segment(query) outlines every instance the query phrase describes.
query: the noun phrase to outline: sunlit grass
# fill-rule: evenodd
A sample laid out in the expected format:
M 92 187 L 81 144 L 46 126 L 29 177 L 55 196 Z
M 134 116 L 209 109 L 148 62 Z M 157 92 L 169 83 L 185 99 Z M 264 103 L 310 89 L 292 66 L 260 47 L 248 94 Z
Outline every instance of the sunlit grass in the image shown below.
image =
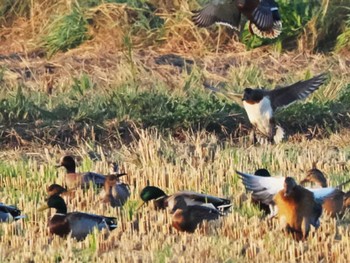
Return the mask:
M 139 130 L 139 140 L 112 151 L 86 144 L 70 150 L 77 158 L 79 171 L 90 170 L 108 174 L 108 164 L 118 152 L 120 164 L 128 174 L 123 180 L 131 185 L 131 198 L 120 211 L 103 205 L 98 200 L 97 190 L 78 191 L 75 198 L 68 200 L 68 209 L 108 215 L 118 217 L 118 228 L 107 236 L 102 233 L 94 233 L 84 241 L 79 243 L 71 239 L 64 240 L 50 237 L 47 231 L 46 223 L 49 217 L 46 213 L 37 212 L 36 208 L 44 202 L 46 186 L 54 182 L 60 183 L 65 172 L 63 168 L 58 169 L 53 166 L 65 152 L 54 147 L 47 152 L 40 149 L 20 152 L 8 151 L 1 154 L 0 175 L 2 201 L 18 205 L 29 218 L 14 223 L 0 225 L 0 242 L 1 261 L 36 260 L 54 261 L 58 259 L 65 261 L 77 260 L 81 261 L 100 260 L 104 262 L 111 260 L 162 262 L 170 260 L 185 261 L 249 261 L 276 260 L 293 261 L 297 260 L 314 261 L 321 258 L 343 262 L 349 260 L 346 252 L 349 248 L 349 228 L 341 222 L 346 222 L 347 218 L 337 221 L 323 217 L 321 228 L 314 232 L 306 242 L 298 243 L 282 233 L 277 221 L 270 223 L 262 217 L 260 212 L 249 203 L 249 199 L 241 198 L 246 192 L 235 174 L 235 169 L 252 172 L 260 166 L 269 169 L 273 175 L 291 175 L 300 180 L 315 160 L 328 177 L 330 185 L 334 185 L 349 178 L 346 168 L 349 164 L 350 148 L 337 137 L 325 140 L 297 143 L 288 143 L 276 146 L 246 148 L 236 147 L 230 143 L 220 143 L 215 136 L 202 133 L 187 133 L 185 142 L 180 142 L 170 137 L 165 137 L 158 133 Z M 135 211 L 141 189 L 149 183 L 160 187 L 170 194 L 180 190 L 187 189 L 230 198 L 234 205 L 232 212 L 218 221 L 211 223 L 192 234 L 179 233 L 170 226 L 171 216 L 168 212 L 155 212 L 152 204 L 145 205 L 140 211 Z M 106 161 L 91 161 L 87 153 L 93 151 Z M 348 133 L 338 135 L 349 143 Z M 336 158 L 330 153 L 337 146 Z M 138 231 L 133 228 L 138 217 Z M 176 154 L 169 159 L 169 154 L 176 150 Z M 320 143 L 324 149 L 319 151 Z

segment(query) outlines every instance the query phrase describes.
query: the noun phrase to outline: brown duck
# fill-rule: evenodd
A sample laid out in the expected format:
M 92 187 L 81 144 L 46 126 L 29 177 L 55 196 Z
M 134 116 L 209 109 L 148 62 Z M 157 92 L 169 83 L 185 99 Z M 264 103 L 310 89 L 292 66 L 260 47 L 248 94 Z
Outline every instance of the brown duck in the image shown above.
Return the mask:
M 294 179 L 286 176 L 283 189 L 276 194 L 273 199 L 278 209 L 278 217 L 285 226 L 286 232 L 291 233 L 296 240 L 305 240 L 307 237 L 310 230 L 311 225 L 317 228 L 321 225 L 319 219 L 322 213 L 322 208 L 321 203 L 316 201 L 314 196 L 312 192 L 297 184 Z
M 55 167 L 65 167 L 66 170 L 65 181 L 66 186 L 70 189 L 78 187 L 84 187 L 88 186 L 90 182 L 94 185 L 98 187 L 103 187 L 105 179 L 105 176 L 102 175 L 97 173 L 90 172 L 86 172 L 80 173 L 76 172 L 76 165 L 75 161 L 73 157 L 66 155 L 68 156 L 64 156 L 60 159 L 60 163 Z
M 127 200 L 130 196 L 130 189 L 128 185 L 124 183 L 121 183 L 119 178 L 124 175 L 126 174 L 124 173 L 120 174 L 115 174 L 107 175 L 104 184 L 104 190 L 100 193 L 102 201 L 109 204 L 113 207 L 120 207 L 124 205 Z
M 318 219 L 322 213 L 322 204 L 325 199 L 336 193 L 337 189 L 331 187 L 314 189 L 307 189 L 297 184 L 293 178 L 289 177 L 265 177 L 253 175 L 236 171 L 240 177 L 246 189 L 252 192 L 252 197 L 261 202 L 269 206 L 271 211 L 270 217 L 278 216 L 286 227 L 287 232 L 292 233 L 297 240 L 306 239 L 310 229 L 310 225 L 313 225 L 316 229 L 319 225 Z
M 342 216 L 344 213 L 346 208 L 350 208 L 348 203 L 349 202 L 350 191 L 346 193 L 339 189 L 342 186 L 350 182 L 348 181 L 335 187 L 336 189 L 334 193 L 331 197 L 325 198 L 322 206 L 326 214 L 330 215 L 332 217 Z M 313 163 L 313 168 L 308 171 L 306 177 L 299 184 L 304 184 L 308 182 L 313 183 L 324 188 L 328 186 L 327 180 L 322 172 L 316 167 L 316 163 Z

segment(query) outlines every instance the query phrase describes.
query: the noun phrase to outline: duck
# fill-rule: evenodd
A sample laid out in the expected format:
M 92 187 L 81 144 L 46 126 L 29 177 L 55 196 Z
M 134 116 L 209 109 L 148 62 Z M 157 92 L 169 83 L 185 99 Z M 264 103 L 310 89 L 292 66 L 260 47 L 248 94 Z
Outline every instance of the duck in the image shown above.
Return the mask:
M 232 205 L 230 200 L 209 195 L 190 191 L 182 191 L 175 193 L 171 195 L 167 195 L 164 191 L 159 188 L 155 186 L 147 186 L 141 190 L 140 196 L 143 202 L 141 205 L 151 200 L 154 200 L 154 204 L 156 209 L 164 209 L 168 208 L 172 214 L 177 207 L 177 201 L 184 202 L 187 206 L 194 205 L 204 206 L 209 207 L 213 209 L 227 211 Z
M 21 215 L 21 210 L 20 210 L 15 206 L 11 205 L 7 205 L 3 203 L 0 203 L 0 222 L 6 222 L 10 223 L 11 222 L 16 221 L 22 218 L 25 218 L 25 216 Z
M 350 182 L 349 180 L 335 187 L 336 189 L 334 193 L 331 197 L 325 198 L 322 206 L 325 213 L 331 217 L 335 218 L 344 214 L 345 210 L 350 207 L 346 203 L 348 194 L 350 197 L 350 190 L 346 193 L 341 190 L 340 187 Z M 307 171 L 306 177 L 300 182 L 301 186 L 308 182 L 313 183 L 323 188 L 328 187 L 327 180 L 322 171 L 317 168 L 315 162 L 313 162 L 312 168 Z
M 112 231 L 117 227 L 116 218 L 93 214 L 80 212 L 71 212 L 67 213 L 67 207 L 65 202 L 61 196 L 57 194 L 55 194 L 48 197 L 46 204 L 40 207 L 37 211 L 44 211 L 45 209 L 52 208 L 56 209 L 55 214 L 51 218 L 48 223 L 49 230 L 51 234 L 57 235 L 64 238 L 69 235 L 79 241 L 84 240 L 93 230 L 95 227 L 99 232 L 103 229 L 107 229 L 108 231 Z
M 262 38 L 268 38 L 272 39 L 278 37 L 282 31 L 282 23 L 278 8 L 278 4 L 273 0 L 213 0 L 200 10 L 193 12 L 192 21 L 193 19 L 194 24 L 200 27 L 207 27 L 215 23 L 222 24 L 234 29 L 238 29 L 241 19 L 241 13 L 248 19 L 250 32 Z
M 200 205 L 187 205 L 186 201 L 184 196 L 180 195 L 175 197 L 175 204 L 173 208 L 172 222 L 172 226 L 176 229 L 181 232 L 194 233 L 197 228 L 205 221 L 217 220 L 220 217 L 224 215 L 222 212 L 217 209 L 211 207 Z
M 272 90 L 267 90 L 263 88 L 245 88 L 242 99 L 244 108 L 250 122 L 253 126 L 252 138 L 254 143 L 258 142 L 260 137 L 260 141 L 264 142 L 263 139 L 267 139 L 266 143 L 276 144 L 281 143 L 285 138 L 285 134 L 284 130 L 281 126 L 277 125 L 274 117 L 275 111 L 279 108 L 285 107 L 298 100 L 304 99 L 319 88 L 326 80 L 326 74 L 321 74 L 304 81 L 300 81 L 288 86 L 280 87 L 279 86 Z
M 102 202 L 110 204 L 113 207 L 119 207 L 123 206 L 130 196 L 130 189 L 129 185 L 120 182 L 119 179 L 122 176 L 126 175 L 126 173 L 122 173 L 120 174 L 113 174 L 107 175 L 104 184 L 104 191 L 101 191 L 101 194 L 100 194 Z
M 319 219 L 322 214 L 322 203 L 317 201 L 313 193 L 307 189 L 297 184 L 295 180 L 291 177 L 286 177 L 284 181 L 284 187 L 272 198 L 278 209 L 278 216 L 287 233 L 290 233 L 297 241 L 301 240 L 305 241 L 309 233 L 311 224 L 316 230 L 320 225 L 320 221 Z
M 76 195 L 76 189 L 68 189 L 58 184 L 54 184 L 56 183 L 50 185 L 46 188 L 47 196 L 49 197 L 53 195 L 59 195 L 65 198 L 65 200 L 69 200 L 75 197 Z
M 76 172 L 76 165 L 75 161 L 73 157 L 69 155 L 66 155 L 61 157 L 59 164 L 56 165 L 56 167 L 63 167 L 66 169 L 65 182 L 68 188 L 72 189 L 77 187 L 81 187 L 83 188 L 88 186 L 90 182 L 95 186 L 99 188 L 102 188 L 104 184 L 105 178 L 106 177 L 102 175 L 97 173 L 90 172 L 86 172 L 80 173 Z
M 305 240 L 307 237 L 310 229 L 310 225 L 313 225 L 317 229 L 319 225 L 319 220 L 318 220 L 322 213 L 322 205 L 325 199 L 335 194 L 337 189 L 331 187 L 312 189 L 303 187 L 297 184 L 293 178 L 289 177 L 263 177 L 236 171 L 247 190 L 252 192 L 252 196 L 257 200 L 269 206 L 271 213 L 268 218 L 279 217 L 281 221 L 285 222 L 287 232 L 292 234 L 298 240 Z

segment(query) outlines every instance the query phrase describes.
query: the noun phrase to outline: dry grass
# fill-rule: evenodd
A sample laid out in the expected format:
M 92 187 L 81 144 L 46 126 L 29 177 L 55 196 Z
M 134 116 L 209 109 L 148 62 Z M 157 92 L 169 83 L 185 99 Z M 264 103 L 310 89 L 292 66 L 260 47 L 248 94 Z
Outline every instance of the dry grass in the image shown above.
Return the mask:
M 110 150 L 88 144 L 66 151 L 56 148 L 28 151 L 18 150 L 3 152 L 1 156 L 0 175 L 2 202 L 17 204 L 29 218 L 13 224 L 0 224 L 0 261 L 22 262 L 33 261 L 53 262 L 58 261 L 143 262 L 203 262 L 260 261 L 348 262 L 350 258 L 347 252 L 350 248 L 350 240 L 348 224 L 349 216 L 337 221 L 323 216 L 321 226 L 307 241 L 298 243 L 290 237 L 283 235 L 277 222 L 270 224 L 266 220 L 259 217 L 259 213 L 245 198 L 244 188 L 233 171 L 237 169 L 250 172 L 259 167 L 266 167 L 274 174 L 291 175 L 300 180 L 315 160 L 328 177 L 332 186 L 349 179 L 348 170 L 350 163 L 349 132 L 345 131 L 326 140 L 303 141 L 299 143 L 292 142 L 276 146 L 256 147 L 237 147 L 231 143 L 222 143 L 214 136 L 203 133 L 193 134 L 187 133 L 182 142 L 161 135 L 156 132 L 138 130 L 139 138 L 130 145 L 124 145 L 119 149 Z M 118 160 L 128 175 L 124 180 L 131 185 L 132 197 L 121 211 L 106 207 L 99 203 L 96 193 L 91 189 L 85 192 L 80 191 L 75 199 L 70 200 L 68 204 L 69 211 L 78 210 L 118 217 L 118 228 L 107 237 L 102 234 L 93 234 L 84 241 L 79 243 L 71 239 L 64 240 L 49 236 L 46 226 L 48 214 L 37 212 L 37 208 L 44 200 L 46 186 L 54 182 L 61 182 L 64 171 L 58 169 L 58 174 L 53 166 L 64 152 L 74 154 L 80 161 L 80 170 L 91 170 L 108 173 L 107 160 Z M 152 185 L 157 185 L 169 193 L 184 189 L 214 194 L 232 199 L 234 204 L 233 211 L 222 219 L 198 230 L 192 235 L 178 232 L 170 227 L 171 216 L 167 213 L 156 212 L 151 204 L 143 208 L 138 215 L 138 231 L 133 228 L 137 216 L 134 211 L 140 191 L 148 182 Z M 87 158 L 88 154 L 92 150 L 101 155 L 101 161 L 93 162 Z
M 78 137 L 74 132 L 79 123 L 53 123 L 44 132 L 38 120 L 38 125 L 23 125 L 24 134 L 31 134 L 38 130 L 37 144 L 21 138 L 18 133 L 22 124 L 17 124 L 10 135 L 21 147 L 0 152 L 0 168 L 1 202 L 18 205 L 29 218 L 15 223 L 0 225 L 0 262 L 114 262 L 280 262 L 350 262 L 350 249 L 349 214 L 339 221 L 323 217 L 321 228 L 312 234 L 306 242 L 296 242 L 282 233 L 277 222 L 271 224 L 260 218 L 259 212 L 246 201 L 247 195 L 234 172 L 236 169 L 251 172 L 262 166 L 277 174 L 295 176 L 299 181 L 315 160 L 328 177 L 332 186 L 349 179 L 350 151 L 349 129 L 324 139 L 308 141 L 303 133 L 293 136 L 287 143 L 276 146 L 248 147 L 242 137 L 237 141 L 222 141 L 214 135 L 202 132 L 194 133 L 186 132 L 175 138 L 163 135 L 156 131 L 139 130 L 135 127 L 128 140 L 96 142 L 93 128 L 84 130 L 84 136 L 76 139 L 81 145 L 63 149 L 51 146 L 48 136 L 56 143 L 60 136 L 55 133 L 55 124 Z M 244 87 L 263 85 L 268 87 L 294 82 L 325 71 L 330 72 L 330 81 L 313 96 L 322 101 L 333 100 L 344 87 L 350 83 L 349 52 L 341 56 L 334 54 L 310 54 L 305 38 L 300 40 L 300 50 L 281 53 L 273 46 L 263 47 L 249 51 L 225 32 L 215 29 L 196 29 L 190 21 L 190 10 L 198 8 L 195 1 L 155 1 L 158 5 L 158 14 L 165 20 L 164 31 L 135 29 L 135 9 L 122 5 L 103 4 L 85 11 L 86 17 L 92 21 L 88 29 L 92 38 L 76 48 L 47 59 L 40 48 L 42 37 L 55 16 L 70 12 L 76 1 L 59 1 L 41 0 L 31 2 L 29 16 L 16 19 L 11 25 L 3 23 L 0 33 L 0 64 L 2 95 L 17 89 L 19 83 L 32 92 L 43 91 L 54 96 L 69 89 L 74 79 L 86 73 L 98 88 L 96 92 L 129 85 L 151 90 L 160 86 L 181 93 L 187 82 L 194 88 L 201 87 L 204 80 L 214 83 L 228 82 L 228 89 L 240 92 Z M 117 160 L 128 174 L 124 180 L 130 184 L 132 192 L 131 200 L 120 210 L 101 206 L 94 190 L 80 191 L 76 199 L 68 201 L 68 209 L 117 216 L 120 226 L 107 237 L 102 234 L 94 234 L 81 243 L 49 236 L 46 226 L 49 216 L 36 210 L 44 200 L 46 186 L 54 182 L 61 183 L 64 170 L 57 170 L 53 167 L 63 153 L 71 153 L 78 157 L 81 171 L 90 170 L 108 173 L 107 161 Z M 136 217 L 135 208 L 140 190 L 149 183 L 160 187 L 169 193 L 187 189 L 230 198 L 234 204 L 233 211 L 221 220 L 209 224 L 192 235 L 177 232 L 168 225 L 171 219 L 169 213 L 155 212 L 151 204 L 143 208 L 139 216 L 138 230 L 134 229 Z M 175 53 L 196 61 L 192 73 L 169 65 L 154 64 L 156 56 Z M 91 150 L 100 154 L 102 159 L 96 163 L 86 157 Z M 115 124 L 110 120 L 111 131 L 116 133 Z

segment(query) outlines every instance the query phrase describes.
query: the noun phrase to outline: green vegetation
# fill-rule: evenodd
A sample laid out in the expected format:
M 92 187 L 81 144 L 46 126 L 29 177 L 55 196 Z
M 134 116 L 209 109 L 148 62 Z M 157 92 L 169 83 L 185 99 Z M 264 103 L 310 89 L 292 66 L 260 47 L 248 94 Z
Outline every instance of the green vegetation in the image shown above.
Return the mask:
M 43 37 L 44 41 L 44 47 L 45 47 L 49 57 L 56 53 L 58 51 L 66 51 L 75 47 L 79 45 L 89 38 L 87 31 L 87 22 L 83 15 L 82 11 L 75 7 L 70 14 L 62 16 L 56 17 L 50 25 L 47 30 L 48 34 Z

